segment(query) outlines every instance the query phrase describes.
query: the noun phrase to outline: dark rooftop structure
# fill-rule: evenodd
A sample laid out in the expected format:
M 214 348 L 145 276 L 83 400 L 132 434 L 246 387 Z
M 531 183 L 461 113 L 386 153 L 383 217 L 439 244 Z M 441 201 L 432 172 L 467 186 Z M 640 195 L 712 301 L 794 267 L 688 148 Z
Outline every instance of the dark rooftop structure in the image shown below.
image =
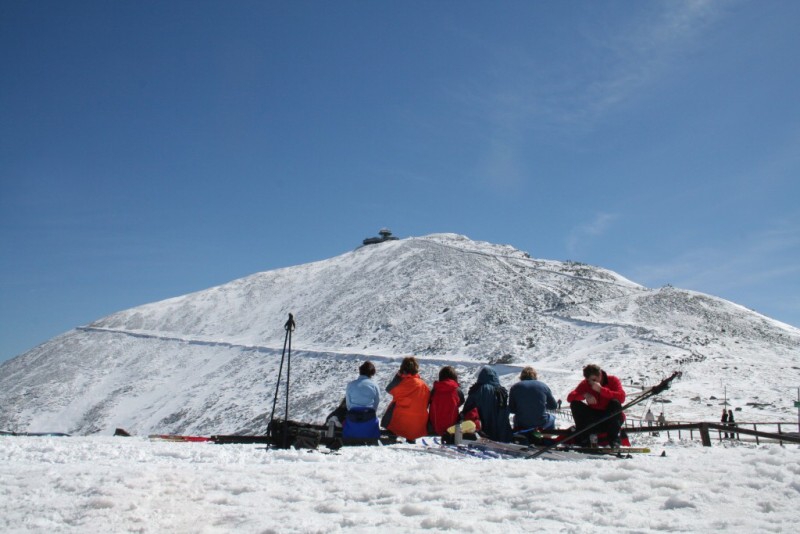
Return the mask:
M 398 240 L 398 237 L 392 236 L 392 232 L 387 228 L 383 228 L 378 232 L 380 237 L 373 237 L 367 238 L 363 240 L 363 245 L 369 245 L 381 243 L 387 241 Z

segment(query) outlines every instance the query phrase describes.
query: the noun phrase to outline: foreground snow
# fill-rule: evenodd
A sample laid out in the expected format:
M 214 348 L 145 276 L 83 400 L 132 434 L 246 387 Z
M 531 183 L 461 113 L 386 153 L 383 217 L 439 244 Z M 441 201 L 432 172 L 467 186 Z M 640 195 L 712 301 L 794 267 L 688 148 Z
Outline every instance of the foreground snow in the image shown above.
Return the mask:
M 457 532 L 662 532 L 793 532 L 800 518 L 800 448 L 774 445 L 702 448 L 698 445 L 653 444 L 653 453 L 626 460 L 601 457 L 566 463 L 543 460 L 452 460 L 398 447 L 347 448 L 337 453 L 266 450 L 261 446 L 155 442 L 140 438 L 88 437 L 59 438 L 0 437 L 0 532 L 230 532 L 301 532 L 372 531 L 395 532 L 451 530 Z

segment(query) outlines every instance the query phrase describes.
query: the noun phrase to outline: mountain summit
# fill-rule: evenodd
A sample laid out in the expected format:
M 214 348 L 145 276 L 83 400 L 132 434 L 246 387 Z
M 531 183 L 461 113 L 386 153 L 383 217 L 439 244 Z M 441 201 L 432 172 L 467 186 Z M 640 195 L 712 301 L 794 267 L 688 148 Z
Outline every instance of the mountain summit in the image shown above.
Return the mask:
M 23 431 L 54 430 L 85 434 L 110 431 L 121 426 L 138 433 L 202 433 L 263 432 L 274 392 L 287 314 L 293 312 L 298 325 L 293 337 L 291 418 L 317 421 L 334 408 L 362 359 L 372 359 L 378 367 L 377 380 L 389 382 L 402 356 L 413 354 L 424 360 L 422 375 L 430 382 L 444 362 L 455 365 L 466 387 L 481 364 L 496 364 L 507 382 L 513 382 L 521 365 L 533 364 L 559 397 L 579 379 L 582 366 L 593 361 L 624 379 L 629 388 L 653 383 L 674 370 L 684 370 L 684 380 L 676 386 L 671 408 L 676 416 L 714 418 L 724 389 L 736 407 L 746 407 L 752 417 L 773 418 L 792 409 L 782 401 L 797 383 L 800 330 L 765 317 L 730 302 L 696 292 L 672 288 L 648 289 L 608 270 L 578 263 L 535 259 L 513 247 L 473 241 L 452 233 L 376 243 L 328 260 L 255 274 L 214 288 L 116 313 L 60 336 L 0 366 L 0 429 Z

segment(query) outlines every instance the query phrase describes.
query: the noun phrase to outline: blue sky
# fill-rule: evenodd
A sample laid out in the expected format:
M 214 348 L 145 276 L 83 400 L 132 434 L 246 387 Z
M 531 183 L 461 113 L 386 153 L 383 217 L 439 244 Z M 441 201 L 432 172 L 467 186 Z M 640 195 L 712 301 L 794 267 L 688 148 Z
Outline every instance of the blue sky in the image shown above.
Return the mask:
M 0 362 L 61 333 L 122 309 L 211 287 L 256 272 L 328 258 L 350 250 L 385 225 L 401 237 L 453 232 L 496 243 L 507 243 L 541 258 L 579 261 L 609 268 L 651 288 L 668 284 L 720 296 L 798 327 L 800 321 L 800 3 L 795 1 L 455 2 L 203 2 L 65 2 L 0 2 Z

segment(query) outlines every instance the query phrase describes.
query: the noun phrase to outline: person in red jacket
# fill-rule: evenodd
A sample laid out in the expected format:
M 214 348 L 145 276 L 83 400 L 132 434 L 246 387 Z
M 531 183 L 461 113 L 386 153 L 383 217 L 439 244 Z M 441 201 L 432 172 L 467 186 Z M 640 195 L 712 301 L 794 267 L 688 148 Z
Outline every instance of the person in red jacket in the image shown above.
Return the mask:
M 626 397 L 620 380 L 615 376 L 609 375 L 597 365 L 591 364 L 582 369 L 584 378 L 567 397 L 575 422 L 576 432 L 615 413 L 620 414 L 598 425 L 579 437 L 579 444 L 588 445 L 590 435 L 605 432 L 610 447 L 618 447 L 620 443 L 620 430 L 625 418 L 621 410 Z
M 465 399 L 463 392 L 459 387 L 457 374 L 453 366 L 444 366 L 439 373 L 439 380 L 435 382 L 432 389 L 429 410 L 429 431 L 433 434 L 441 436 L 445 434 L 448 428 L 456 424 L 459 413 L 459 407 L 464 403 Z
M 393 399 L 382 419 L 381 425 L 391 432 L 412 442 L 417 438 L 427 435 L 428 407 L 430 396 L 430 389 L 418 374 L 419 365 L 414 357 L 405 357 L 402 362 L 400 369 L 394 378 L 386 388 L 386 391 L 392 395 Z

